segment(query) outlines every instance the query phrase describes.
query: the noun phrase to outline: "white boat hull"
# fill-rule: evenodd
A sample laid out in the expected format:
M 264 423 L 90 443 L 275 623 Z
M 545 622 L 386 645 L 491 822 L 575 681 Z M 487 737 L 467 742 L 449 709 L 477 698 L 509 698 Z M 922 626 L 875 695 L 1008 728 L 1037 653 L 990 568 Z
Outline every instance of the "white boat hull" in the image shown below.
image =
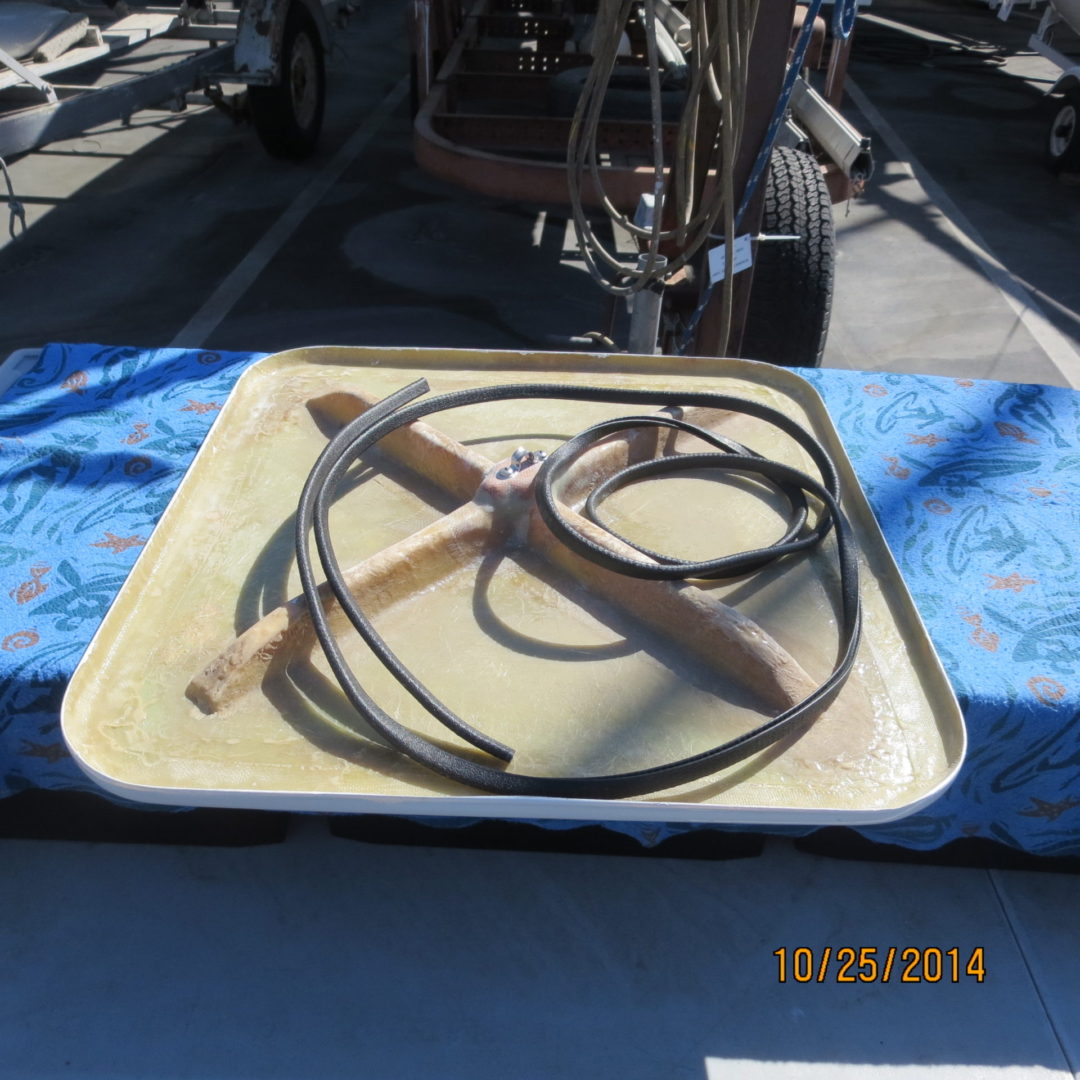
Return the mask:
M 1051 0 L 1052 5 L 1061 17 L 1076 33 L 1080 34 L 1080 0 Z

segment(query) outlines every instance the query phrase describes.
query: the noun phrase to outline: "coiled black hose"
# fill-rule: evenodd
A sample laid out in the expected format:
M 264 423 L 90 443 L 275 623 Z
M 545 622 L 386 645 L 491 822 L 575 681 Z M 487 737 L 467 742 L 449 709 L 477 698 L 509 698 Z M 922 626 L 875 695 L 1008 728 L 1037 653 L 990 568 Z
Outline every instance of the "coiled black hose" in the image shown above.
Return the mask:
M 610 799 L 641 796 L 706 777 L 805 729 L 838 694 L 852 669 L 858 646 L 861 622 L 857 555 L 850 527 L 840 508 L 839 477 L 826 451 L 810 433 L 781 412 L 753 401 L 710 392 L 662 393 L 658 391 L 542 383 L 493 386 L 444 394 L 415 402 L 430 389 L 423 378 L 395 392 L 351 422 L 324 448 L 303 489 L 297 513 L 296 552 L 302 585 L 318 637 L 333 672 L 352 705 L 388 743 L 413 760 L 464 785 L 502 795 Z M 556 537 L 579 555 L 613 572 L 656 580 L 729 577 L 756 570 L 773 561 L 808 550 L 834 529 L 839 570 L 840 630 L 837 662 L 830 676 L 807 697 L 755 729 L 707 751 L 666 764 L 619 774 L 577 777 L 549 777 L 520 774 L 467 759 L 432 743 L 395 720 L 368 695 L 346 662 L 328 622 L 308 548 L 308 537 L 313 528 L 318 556 L 333 594 L 362 638 L 397 679 L 437 720 L 472 744 L 507 763 L 514 752 L 478 731 L 444 705 L 401 663 L 364 614 L 346 584 L 330 540 L 328 514 L 338 486 L 354 460 L 394 430 L 439 411 L 493 401 L 539 398 L 654 406 L 689 405 L 747 413 L 782 430 L 806 450 L 821 475 L 820 481 L 790 466 L 764 458 L 705 429 L 673 417 L 658 415 L 628 417 L 597 424 L 561 445 L 541 465 L 533 488 L 539 513 Z M 695 563 L 633 547 L 659 561 L 642 563 L 600 546 L 576 530 L 560 513 L 552 486 L 587 445 L 614 432 L 646 425 L 663 426 L 690 432 L 719 449 L 715 452 L 673 455 L 631 465 L 606 480 L 590 496 L 585 510 L 599 525 L 598 508 L 607 494 L 644 478 L 684 470 L 716 469 L 768 481 L 785 493 L 792 511 L 784 537 L 768 547 Z M 816 525 L 808 528 L 806 494 L 822 503 Z

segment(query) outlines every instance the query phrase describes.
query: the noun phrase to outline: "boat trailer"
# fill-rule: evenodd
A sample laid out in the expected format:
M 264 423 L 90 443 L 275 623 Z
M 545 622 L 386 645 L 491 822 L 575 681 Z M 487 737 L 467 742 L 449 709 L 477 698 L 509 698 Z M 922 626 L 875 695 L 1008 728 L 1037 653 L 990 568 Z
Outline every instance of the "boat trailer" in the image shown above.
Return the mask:
M 410 0 L 415 154 L 421 166 L 443 179 L 490 197 L 572 209 L 578 240 L 594 279 L 615 296 L 625 296 L 640 325 L 630 336 L 637 348 L 652 340 L 660 351 L 737 356 L 744 341 L 761 358 L 788 364 L 820 363 L 833 287 L 831 204 L 859 191 L 872 172 L 871 144 L 839 114 L 857 4 L 837 0 L 830 33 L 818 0 L 804 7 L 791 0 L 472 0 Z M 636 240 L 635 251 L 616 253 L 600 244 L 592 222 L 599 213 Z M 778 304 L 795 312 L 792 334 L 770 332 Z M 749 266 L 759 263 L 757 301 L 751 301 Z
M 109 7 L 79 9 L 76 13 L 42 3 L 0 0 L 0 160 L 21 154 L 113 120 L 128 122 L 136 110 L 166 104 L 179 112 L 192 94 L 203 94 L 218 107 L 245 111 L 267 150 L 276 156 L 300 158 L 313 152 L 320 132 L 325 92 L 324 56 L 330 45 L 330 22 L 344 13 L 340 0 L 324 5 L 317 0 L 244 0 L 236 10 L 205 0 L 197 7 L 185 0 L 177 6 L 129 6 L 122 0 Z M 108 66 L 153 39 L 164 45 L 156 67 L 128 78 Z M 219 87 L 223 81 L 248 85 L 244 103 L 226 101 Z

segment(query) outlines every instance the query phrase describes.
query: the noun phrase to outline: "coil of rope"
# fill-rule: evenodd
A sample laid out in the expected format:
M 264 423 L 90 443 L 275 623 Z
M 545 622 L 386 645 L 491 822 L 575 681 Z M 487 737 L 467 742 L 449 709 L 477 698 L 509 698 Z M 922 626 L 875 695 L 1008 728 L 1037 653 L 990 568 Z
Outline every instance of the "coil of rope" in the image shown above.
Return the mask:
M 665 162 L 656 31 L 658 0 L 601 0 L 594 35 L 594 59 L 571 125 L 567 159 L 571 210 L 579 248 L 591 277 L 608 292 L 625 297 L 670 278 L 694 259 L 708 239 L 724 242 L 724 271 L 721 282 L 720 340 L 726 344 L 731 333 L 734 289 L 734 241 L 749 203 L 768 166 L 770 154 L 806 56 L 822 0 L 809 0 L 802 30 L 792 51 L 781 90 L 742 193 L 734 191 L 734 167 L 744 140 L 745 104 L 749 95 L 749 57 L 751 41 L 759 15 L 760 0 L 690 0 L 687 6 L 691 28 L 690 77 L 686 103 L 678 124 L 671 164 Z M 646 38 L 652 132 L 654 213 L 651 228 L 639 227 L 613 204 L 604 189 L 597 139 L 606 88 L 610 84 L 624 28 L 638 10 Z M 590 182 L 597 201 L 610 220 L 645 245 L 645 255 L 636 269 L 628 266 L 601 242 L 584 209 L 586 183 Z M 706 157 L 705 169 L 716 177 L 714 185 L 702 185 L 695 176 L 699 111 L 705 95 L 719 110 L 719 129 Z M 677 353 L 687 353 L 704 311 L 712 301 L 716 285 L 710 281 L 676 342 Z M 833 18 L 834 33 L 842 39 L 850 36 L 858 0 L 835 0 Z M 663 265 L 657 257 L 662 243 L 673 242 L 680 250 Z M 664 220 L 676 222 L 672 228 L 663 228 Z M 700 203 L 694 201 L 699 188 L 703 193 Z
M 706 777 L 805 729 L 838 694 L 853 667 L 859 641 L 861 621 L 857 556 L 850 528 L 840 508 L 839 476 L 826 451 L 811 434 L 784 414 L 759 403 L 710 392 L 661 393 L 657 391 L 558 384 L 509 384 L 448 393 L 416 401 L 430 389 L 423 379 L 392 394 L 349 423 L 327 445 L 310 474 L 298 504 L 295 544 L 300 577 L 316 633 L 336 680 L 355 709 L 389 745 L 432 771 L 474 788 L 501 795 L 614 799 L 645 795 Z M 742 411 L 783 431 L 808 453 L 821 479 L 767 458 L 673 415 L 631 416 L 595 425 L 555 449 L 539 468 L 533 488 L 537 511 L 556 538 L 583 558 L 617 573 L 654 580 L 715 579 L 747 573 L 813 548 L 832 532 L 839 575 L 839 637 L 834 671 L 807 697 L 750 731 L 713 748 L 673 762 L 628 772 L 596 776 L 538 776 L 511 772 L 467 758 L 434 743 L 397 721 L 371 698 L 349 666 L 328 621 L 308 545 L 313 531 L 318 557 L 333 595 L 364 642 L 400 683 L 435 719 L 470 743 L 506 763 L 514 751 L 476 729 L 441 702 L 399 660 L 363 612 L 343 577 L 329 532 L 329 508 L 348 469 L 358 457 L 396 429 L 439 411 L 487 402 L 527 399 L 551 399 L 654 406 L 688 405 Z M 657 562 L 638 561 L 599 545 L 575 529 L 560 512 L 554 485 L 588 445 L 615 432 L 650 425 L 686 430 L 715 448 L 714 452 L 677 454 L 628 466 L 607 479 L 589 497 L 584 513 L 609 532 L 596 511 L 604 499 L 618 488 L 646 478 L 684 470 L 715 469 L 771 485 L 786 496 L 791 512 L 785 536 L 768 547 L 694 563 L 630 545 Z M 820 506 L 814 524 L 808 523 L 808 495 Z
M 729 241 L 740 225 L 758 184 L 764 176 L 780 126 L 783 121 L 812 38 L 814 22 L 821 8 L 823 0 L 808 0 L 804 22 L 790 59 L 780 93 L 762 143 L 755 158 L 733 222 L 731 233 L 725 233 L 729 262 L 733 244 Z M 703 292 L 696 308 L 687 322 L 677 346 L 678 354 L 685 354 L 692 343 L 698 324 L 712 300 L 716 282 L 711 282 Z M 731 267 L 727 266 L 724 279 L 725 297 L 731 286 Z M 725 323 L 728 332 L 731 324 Z
M 734 248 L 734 166 L 742 139 L 750 41 L 758 16 L 759 0 L 691 0 L 689 7 L 691 36 L 689 84 L 684 108 L 679 120 L 670 172 L 665 161 L 657 25 L 657 0 L 601 0 L 594 27 L 592 64 L 571 123 L 567 162 L 571 209 L 578 244 L 591 277 L 610 294 L 628 296 L 676 273 L 692 260 L 714 232 L 723 215 L 723 235 L 727 238 L 723 325 L 725 339 L 730 328 Z M 642 21 L 645 33 L 652 134 L 654 212 L 651 228 L 640 227 L 613 204 L 606 192 L 599 160 L 598 133 L 606 92 L 611 80 L 625 28 L 635 13 Z M 608 218 L 645 244 L 645 256 L 638 269 L 631 269 L 600 240 L 584 209 L 584 188 L 589 182 Z M 699 108 L 705 94 L 721 112 L 717 137 L 706 153 L 706 169 L 717 177 L 711 196 L 695 203 Z M 673 241 L 680 251 L 663 265 L 657 257 L 662 242 Z M 670 229 L 663 226 L 665 218 L 676 222 Z

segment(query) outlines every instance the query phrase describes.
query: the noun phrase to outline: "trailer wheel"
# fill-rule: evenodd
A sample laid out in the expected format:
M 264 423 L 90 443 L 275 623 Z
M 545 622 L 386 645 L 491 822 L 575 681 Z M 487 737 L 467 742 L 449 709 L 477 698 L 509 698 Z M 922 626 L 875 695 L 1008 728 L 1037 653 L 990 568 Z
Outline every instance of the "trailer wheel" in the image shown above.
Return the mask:
M 261 143 L 268 153 L 278 158 L 301 159 L 310 156 L 316 148 L 321 128 L 325 101 L 325 68 L 321 40 L 314 19 L 299 0 L 293 0 L 287 11 L 281 46 L 281 83 L 273 86 L 249 88 L 249 100 L 252 120 Z
M 791 148 L 773 148 L 766 184 L 762 230 L 763 235 L 796 236 L 800 239 L 759 242 L 741 351 L 744 357 L 786 366 L 820 366 L 833 302 L 834 240 L 831 199 L 820 168 L 813 156 Z
M 1045 162 L 1052 172 L 1080 172 L 1080 89 L 1074 88 L 1066 92 L 1064 98 L 1055 101 L 1056 109 L 1048 129 L 1045 148 Z

